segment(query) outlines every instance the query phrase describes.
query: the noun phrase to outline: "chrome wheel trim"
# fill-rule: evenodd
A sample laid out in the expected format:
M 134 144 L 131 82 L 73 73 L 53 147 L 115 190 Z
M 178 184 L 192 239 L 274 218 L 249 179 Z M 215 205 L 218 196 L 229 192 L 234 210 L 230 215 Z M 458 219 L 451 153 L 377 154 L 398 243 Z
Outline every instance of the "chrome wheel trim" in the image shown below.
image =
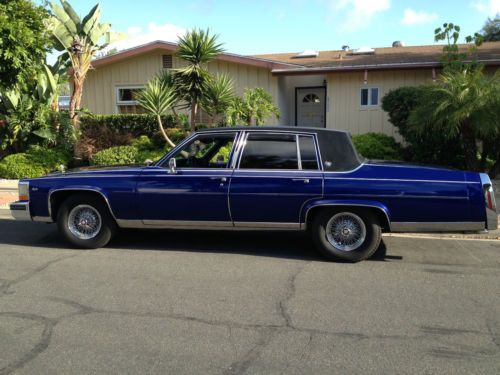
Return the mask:
M 349 212 L 342 212 L 336 214 L 330 218 L 326 225 L 326 236 L 329 243 L 338 250 L 343 251 L 352 251 L 357 249 L 364 243 L 366 236 L 366 227 L 362 219 L 356 214 Z
M 88 240 L 96 237 L 100 232 L 102 225 L 102 219 L 97 209 L 89 205 L 82 204 L 74 207 L 69 213 L 67 226 L 71 233 L 76 237 L 83 240 Z

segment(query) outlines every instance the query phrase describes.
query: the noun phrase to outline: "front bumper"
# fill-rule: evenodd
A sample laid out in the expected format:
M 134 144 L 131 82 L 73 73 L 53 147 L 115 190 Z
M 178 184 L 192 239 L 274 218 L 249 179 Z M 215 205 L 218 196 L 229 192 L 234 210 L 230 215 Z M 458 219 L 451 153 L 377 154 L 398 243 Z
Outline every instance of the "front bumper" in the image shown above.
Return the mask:
M 25 221 L 30 221 L 32 220 L 30 212 L 29 203 L 29 201 L 18 201 L 11 204 L 10 205 L 10 210 L 11 214 L 16 220 Z

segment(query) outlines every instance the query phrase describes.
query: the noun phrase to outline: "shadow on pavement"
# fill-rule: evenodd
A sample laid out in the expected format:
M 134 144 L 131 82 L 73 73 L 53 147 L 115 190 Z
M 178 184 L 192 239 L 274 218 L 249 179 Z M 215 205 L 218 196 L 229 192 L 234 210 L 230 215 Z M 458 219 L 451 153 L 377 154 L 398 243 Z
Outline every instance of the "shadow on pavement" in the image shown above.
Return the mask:
M 127 250 L 182 251 L 188 252 L 240 254 L 256 256 L 262 256 L 289 259 L 321 261 L 325 259 L 317 253 L 308 235 L 302 232 L 252 231 L 227 231 L 149 230 L 132 230 L 121 230 L 115 239 L 109 244 L 107 248 Z M 18 222 L 11 220 L 0 220 L 0 246 L 3 244 L 55 249 L 64 249 L 73 248 L 58 234 L 56 225 L 50 224 L 26 222 Z M 383 261 L 387 259 L 398 259 L 402 257 L 387 256 L 385 243 L 382 241 L 381 245 L 377 251 L 369 260 Z

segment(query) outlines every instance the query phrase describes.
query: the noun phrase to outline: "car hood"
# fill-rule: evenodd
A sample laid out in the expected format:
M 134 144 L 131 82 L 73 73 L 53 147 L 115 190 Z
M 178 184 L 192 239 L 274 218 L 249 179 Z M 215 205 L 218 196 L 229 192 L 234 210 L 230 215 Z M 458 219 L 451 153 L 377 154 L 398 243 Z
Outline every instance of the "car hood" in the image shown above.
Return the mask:
M 50 173 L 42 178 L 60 177 L 65 176 L 71 177 L 75 176 L 104 175 L 129 175 L 140 174 L 145 165 L 137 165 L 131 165 L 109 166 L 89 166 L 71 169 L 63 172 L 59 171 Z

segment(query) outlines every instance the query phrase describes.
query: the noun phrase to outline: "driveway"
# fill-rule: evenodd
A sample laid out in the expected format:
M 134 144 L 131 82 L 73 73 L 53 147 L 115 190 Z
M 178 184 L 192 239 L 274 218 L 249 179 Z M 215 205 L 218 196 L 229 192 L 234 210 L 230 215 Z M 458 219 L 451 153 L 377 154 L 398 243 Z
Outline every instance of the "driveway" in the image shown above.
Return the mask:
M 306 236 L 297 233 L 151 232 L 128 231 L 106 249 L 87 251 L 67 249 L 51 225 L 0 220 L 0 374 L 83 374 L 94 373 L 127 374 L 147 373 L 156 374 L 328 374 L 351 373 L 408 374 L 491 374 L 500 372 L 500 241 L 439 240 L 389 237 L 374 259 L 356 264 L 326 262 L 317 256 Z

